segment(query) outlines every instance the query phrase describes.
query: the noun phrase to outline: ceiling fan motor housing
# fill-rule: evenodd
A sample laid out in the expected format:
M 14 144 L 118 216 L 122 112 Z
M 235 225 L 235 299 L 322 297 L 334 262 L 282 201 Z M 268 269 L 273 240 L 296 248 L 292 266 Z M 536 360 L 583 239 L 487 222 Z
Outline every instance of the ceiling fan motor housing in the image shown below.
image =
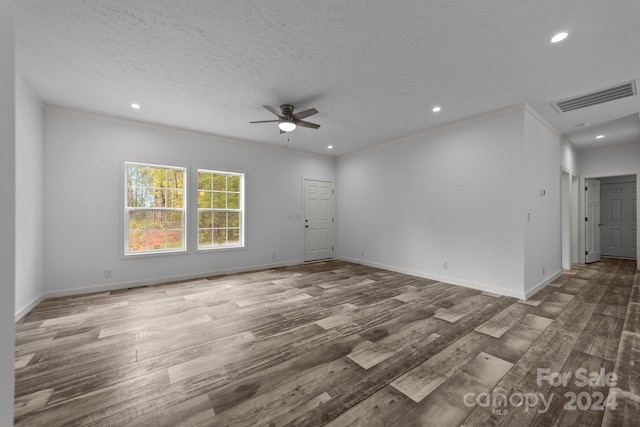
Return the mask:
M 280 108 L 281 108 L 281 111 L 284 116 L 289 117 L 293 114 L 294 106 L 290 104 L 282 104 Z

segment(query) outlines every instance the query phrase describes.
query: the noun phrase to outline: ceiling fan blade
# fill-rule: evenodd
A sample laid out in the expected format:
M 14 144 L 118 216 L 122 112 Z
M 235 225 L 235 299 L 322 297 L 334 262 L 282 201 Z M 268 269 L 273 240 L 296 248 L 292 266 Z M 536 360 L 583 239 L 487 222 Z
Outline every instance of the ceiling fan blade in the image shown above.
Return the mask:
M 271 112 L 275 115 L 280 118 L 284 118 L 280 111 L 273 107 L 266 105 L 262 106 Z
M 249 122 L 250 124 L 259 123 L 267 123 L 278 122 L 281 120 L 265 120 L 261 121 L 253 121 Z
M 321 126 L 320 125 L 313 123 L 305 121 L 298 121 L 296 124 L 297 126 L 315 129 L 317 129 Z
M 312 108 L 293 114 L 294 119 L 296 120 L 300 120 L 310 116 L 318 113 L 318 111 L 314 108 Z

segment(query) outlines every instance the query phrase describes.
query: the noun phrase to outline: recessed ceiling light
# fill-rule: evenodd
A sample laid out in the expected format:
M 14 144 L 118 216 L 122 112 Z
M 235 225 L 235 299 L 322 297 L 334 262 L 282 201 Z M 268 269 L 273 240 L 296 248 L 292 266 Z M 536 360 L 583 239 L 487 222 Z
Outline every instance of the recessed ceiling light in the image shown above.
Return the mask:
M 132 107 L 130 108 L 136 109 L 140 109 L 141 107 L 140 105 L 136 103 L 132 103 L 130 106 Z
M 597 134 L 596 139 L 602 139 L 606 136 L 604 135 L 598 135 Z
M 581 123 L 577 125 L 575 126 L 577 127 L 586 127 L 590 126 L 590 123 Z
M 328 147 L 326 148 L 330 150 L 334 148 L 333 147 L 332 145 L 328 145 L 330 146 L 326 146 Z
M 439 112 L 441 111 L 441 107 L 440 106 L 437 106 L 433 107 L 432 111 L 435 112 Z
M 553 43 L 557 43 L 567 38 L 568 34 L 567 32 L 560 32 L 553 36 L 550 41 Z

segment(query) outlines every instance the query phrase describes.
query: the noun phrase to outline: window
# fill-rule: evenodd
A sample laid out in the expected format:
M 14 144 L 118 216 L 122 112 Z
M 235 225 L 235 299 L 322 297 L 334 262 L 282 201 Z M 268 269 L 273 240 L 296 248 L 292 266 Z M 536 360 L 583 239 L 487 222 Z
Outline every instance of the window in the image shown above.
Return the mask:
M 203 170 L 198 169 L 198 249 L 208 249 L 226 247 L 244 247 L 243 226 L 243 203 L 244 174 L 227 172 Z
M 185 182 L 186 168 L 125 162 L 125 255 L 164 252 L 186 251 L 185 224 Z

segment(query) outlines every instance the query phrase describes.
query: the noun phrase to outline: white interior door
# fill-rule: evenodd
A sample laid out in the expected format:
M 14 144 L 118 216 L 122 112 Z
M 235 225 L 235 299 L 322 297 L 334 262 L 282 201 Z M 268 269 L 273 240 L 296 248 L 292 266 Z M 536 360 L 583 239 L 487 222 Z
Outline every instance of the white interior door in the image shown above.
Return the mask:
M 335 188 L 333 182 L 310 180 L 304 179 L 304 194 L 305 202 L 304 207 L 305 261 L 311 261 L 334 258 L 334 222 Z
M 586 256 L 585 263 L 600 261 L 601 256 L 600 247 L 600 181 L 587 178 L 585 191 L 586 209 L 585 227 L 586 245 Z
M 602 225 L 601 230 L 602 234 L 601 255 L 610 256 L 632 258 L 636 258 L 636 235 L 637 231 L 636 212 L 636 183 L 626 182 L 628 183 L 614 183 L 601 185 L 601 221 Z

